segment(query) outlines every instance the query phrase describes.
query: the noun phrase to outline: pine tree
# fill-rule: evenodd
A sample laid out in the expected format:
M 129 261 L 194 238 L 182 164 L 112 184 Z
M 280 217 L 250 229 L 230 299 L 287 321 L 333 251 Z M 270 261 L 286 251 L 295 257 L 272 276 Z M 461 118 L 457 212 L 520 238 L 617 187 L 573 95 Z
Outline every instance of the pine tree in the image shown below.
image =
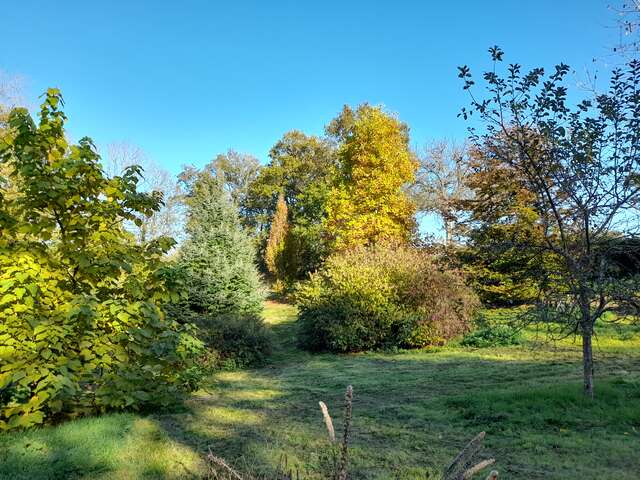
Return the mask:
M 384 241 L 407 241 L 415 229 L 415 207 L 404 191 L 404 187 L 414 179 L 418 164 L 409 149 L 408 127 L 396 118 L 386 113 L 379 107 L 374 107 L 365 104 L 360 106 L 354 111 L 347 106 L 336 120 L 332 122 L 327 129 L 341 144 L 339 154 L 341 167 L 336 185 L 331 193 L 327 208 L 326 232 L 336 251 Z
M 283 280 L 285 274 L 285 270 L 283 254 L 284 252 L 289 229 L 288 220 L 288 208 L 283 193 L 279 193 L 278 199 L 275 212 L 272 219 L 271 226 L 267 243 L 265 250 L 265 262 L 268 272 L 277 280 Z
M 187 271 L 189 287 L 189 307 L 196 312 L 214 315 L 230 313 L 258 313 L 261 309 L 263 297 L 262 288 L 256 265 L 255 250 L 253 243 L 241 224 L 237 209 L 221 182 L 208 171 L 199 172 L 191 170 L 183 173 L 182 180 L 188 191 L 185 201 L 188 211 L 188 219 L 185 227 L 187 238 L 179 252 L 179 264 Z

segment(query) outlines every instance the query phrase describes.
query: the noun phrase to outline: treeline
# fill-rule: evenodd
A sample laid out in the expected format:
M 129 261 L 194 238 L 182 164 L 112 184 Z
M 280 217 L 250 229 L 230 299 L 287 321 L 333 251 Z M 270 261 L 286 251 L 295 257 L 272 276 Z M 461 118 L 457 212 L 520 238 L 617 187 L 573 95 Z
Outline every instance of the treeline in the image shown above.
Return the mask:
M 301 305 L 301 342 L 305 347 L 349 351 L 391 346 L 408 347 L 441 343 L 471 328 L 476 294 L 484 305 L 527 305 L 535 307 L 522 321 L 543 322 L 550 332 L 579 335 L 583 341 L 585 392 L 593 393 L 593 354 L 591 344 L 595 325 L 607 311 L 633 315 L 639 310 L 639 151 L 640 63 L 635 59 L 612 73 L 608 91 L 577 101 L 568 102 L 567 65 L 559 64 L 549 73 L 538 67 L 525 72 L 519 64 L 502 65 L 504 53 L 497 46 L 490 49 L 493 68 L 482 75 L 484 90 L 477 85 L 466 65 L 458 70 L 463 89 L 471 93 L 469 106 L 459 113 L 465 120 L 479 119 L 464 145 L 439 140 L 418 153 L 410 147 L 409 126 L 381 107 L 366 104 L 345 108 L 327 124 L 322 138 L 292 130 L 275 144 L 264 167 L 249 156 L 221 155 L 205 169 L 221 181 L 238 210 L 240 221 L 256 245 L 260 267 L 276 290 L 291 295 Z M 423 213 L 436 213 L 443 227 L 444 241 L 420 237 L 418 217 Z M 441 302 L 429 293 L 436 292 L 448 301 Z
M 585 391 L 593 392 L 593 357 L 591 344 L 595 325 L 609 310 L 624 316 L 639 311 L 640 226 L 639 211 L 639 62 L 635 59 L 612 73 L 609 90 L 578 102 L 568 102 L 567 65 L 559 64 L 548 74 L 540 67 L 525 72 L 519 64 L 502 65 L 504 53 L 497 46 L 489 49 L 494 68 L 482 75 L 485 89 L 479 92 L 468 66 L 459 67 L 463 89 L 470 92 L 470 105 L 459 113 L 466 120 L 478 119 L 479 129 L 472 131 L 464 145 L 439 140 L 418 153 L 410 148 L 409 125 L 377 105 L 346 106 L 326 127 L 322 138 L 289 131 L 271 150 L 269 163 L 261 168 L 251 156 L 219 156 L 207 169 L 224 184 L 239 211 L 241 222 L 255 242 L 261 269 L 272 282 L 272 288 L 296 298 L 301 308 L 301 342 L 305 347 L 349 351 L 392 346 L 413 347 L 440 343 L 471 328 L 476 294 L 484 305 L 530 305 L 536 311 L 522 320 L 543 322 L 550 332 L 581 335 L 584 348 Z M 420 237 L 417 221 L 421 213 L 434 213 L 441 219 L 445 241 Z M 449 301 L 439 302 L 432 292 Z M 417 265 L 432 265 L 417 272 Z
M 415 206 L 403 189 L 414 180 L 418 164 L 409 146 L 409 130 L 407 125 L 381 108 L 365 104 L 353 109 L 347 106 L 327 125 L 325 137 L 310 136 L 298 131 L 287 132 L 271 149 L 267 166 L 254 170 L 252 182 L 240 185 L 234 181 L 226 181 L 228 188 L 236 198 L 243 222 L 256 239 L 264 270 L 282 287 L 288 287 L 317 269 L 330 253 L 382 241 L 407 241 L 416 236 Z M 237 171 L 251 171 L 252 161 L 246 157 L 235 157 L 248 163 L 241 166 L 236 162 L 221 162 L 219 156 L 212 168 L 222 179 L 237 178 Z
M 89 137 L 72 144 L 67 140 L 61 92 L 49 89 L 36 122 L 24 107 L 0 110 L 0 429 L 22 428 L 50 421 L 114 409 L 164 407 L 195 387 L 210 370 L 264 362 L 270 350 L 269 333 L 260 318 L 265 274 L 275 288 L 300 303 L 300 342 L 305 348 L 346 352 L 382 348 L 414 348 L 441 344 L 471 329 L 479 298 L 487 304 L 530 304 L 549 329 L 582 337 L 585 391 L 593 395 L 593 332 L 605 313 L 637 314 L 640 309 L 638 258 L 640 221 L 640 61 L 634 60 L 612 73 L 609 91 L 577 103 L 567 102 L 566 65 L 560 64 L 548 75 L 541 67 L 525 72 L 515 63 L 502 68 L 503 51 L 491 48 L 493 67 L 482 76 L 485 89 L 478 91 L 468 66 L 460 67 L 459 78 L 472 96 L 460 116 L 482 120 L 464 147 L 438 142 L 419 155 L 410 148 L 409 126 L 379 106 L 344 107 L 319 138 L 293 130 L 275 144 L 265 167 L 250 156 L 229 152 L 201 169 L 189 167 L 180 174 L 179 187 L 155 188 L 138 164 L 127 161 L 110 174 Z M 417 216 L 421 212 L 436 212 L 444 225 L 445 243 L 419 237 Z M 177 223 L 184 226 L 178 246 L 172 236 Z

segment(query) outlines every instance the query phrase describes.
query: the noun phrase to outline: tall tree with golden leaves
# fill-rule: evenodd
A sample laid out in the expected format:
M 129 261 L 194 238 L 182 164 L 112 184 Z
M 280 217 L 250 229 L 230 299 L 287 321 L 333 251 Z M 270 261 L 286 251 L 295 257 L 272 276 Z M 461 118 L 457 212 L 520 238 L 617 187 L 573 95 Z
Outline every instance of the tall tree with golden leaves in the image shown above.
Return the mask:
M 327 133 L 339 141 L 340 172 L 336 184 L 332 191 L 327 207 L 326 233 L 336 251 L 385 241 L 407 241 L 415 230 L 415 206 L 405 193 L 404 187 L 414 180 L 418 164 L 409 148 L 408 126 L 379 107 L 363 104 L 354 111 L 346 105 L 340 114 L 327 128 Z
M 288 219 L 288 209 L 283 193 L 279 193 L 278 199 L 271 226 L 267 243 L 265 250 L 265 262 L 268 272 L 277 280 L 281 280 L 283 275 L 283 252 L 285 248 L 285 244 L 289 228 Z

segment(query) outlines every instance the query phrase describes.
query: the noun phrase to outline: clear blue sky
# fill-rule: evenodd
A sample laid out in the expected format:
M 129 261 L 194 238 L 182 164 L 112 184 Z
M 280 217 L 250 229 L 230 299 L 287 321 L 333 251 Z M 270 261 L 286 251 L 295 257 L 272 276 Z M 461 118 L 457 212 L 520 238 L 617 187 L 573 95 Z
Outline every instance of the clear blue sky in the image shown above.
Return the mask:
M 438 137 L 463 138 L 466 124 L 455 116 L 466 100 L 456 76 L 456 66 L 466 63 L 478 70 L 488 65 L 487 47 L 498 43 L 507 53 L 505 60 L 532 66 L 550 66 L 562 60 L 576 69 L 576 79 L 582 79 L 585 69 L 594 69 L 593 57 L 604 58 L 616 39 L 613 14 L 607 9 L 608 0 L 466 1 L 256 1 L 161 0 L 59 1 L 12 0 L 3 5 L 0 69 L 27 77 L 29 101 L 37 105 L 37 96 L 49 86 L 61 87 L 66 100 L 70 134 L 74 140 L 88 134 L 100 145 L 123 140 L 141 146 L 153 159 L 175 173 L 183 163 L 204 164 L 216 154 L 230 148 L 254 154 L 264 162 L 270 147 L 286 130 L 295 129 L 318 135 L 343 104 L 382 103 L 411 126 L 412 142 L 417 145 Z

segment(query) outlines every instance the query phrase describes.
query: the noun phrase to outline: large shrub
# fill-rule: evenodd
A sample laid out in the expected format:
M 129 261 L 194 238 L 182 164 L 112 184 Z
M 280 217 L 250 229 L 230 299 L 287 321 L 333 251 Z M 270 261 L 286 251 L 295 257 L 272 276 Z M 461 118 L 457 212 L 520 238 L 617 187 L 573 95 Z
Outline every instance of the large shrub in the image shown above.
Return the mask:
M 329 350 L 341 352 L 360 351 L 383 347 L 397 347 L 416 348 L 444 343 L 448 339 L 466 331 L 477 303 L 476 298 L 457 272 L 440 268 L 431 256 L 422 251 L 407 246 L 380 245 L 371 247 L 364 247 L 331 256 L 320 270 L 299 290 L 297 297 L 300 310 L 300 341 L 304 347 L 315 350 Z
M 142 245 L 136 244 L 123 227 L 125 221 L 140 222 L 140 216 L 152 214 L 161 204 L 160 196 L 138 192 L 136 187 L 141 173 L 139 167 L 130 167 L 120 176 L 107 179 L 101 168 L 98 155 L 90 139 L 84 138 L 76 145 L 68 145 L 64 133 L 65 116 L 60 110 L 62 100 L 58 90 L 49 90 L 41 110 L 40 121 L 37 126 L 25 109 L 14 109 L 9 118 L 10 129 L 0 136 L 0 162 L 9 176 L 0 180 L 0 430 L 27 427 L 53 419 L 107 410 L 170 404 L 181 393 L 194 387 L 198 376 L 193 360 L 203 344 L 191 335 L 191 327 L 168 320 L 163 313 L 163 305 L 175 295 L 161 257 L 174 243 L 172 239 L 162 238 Z

